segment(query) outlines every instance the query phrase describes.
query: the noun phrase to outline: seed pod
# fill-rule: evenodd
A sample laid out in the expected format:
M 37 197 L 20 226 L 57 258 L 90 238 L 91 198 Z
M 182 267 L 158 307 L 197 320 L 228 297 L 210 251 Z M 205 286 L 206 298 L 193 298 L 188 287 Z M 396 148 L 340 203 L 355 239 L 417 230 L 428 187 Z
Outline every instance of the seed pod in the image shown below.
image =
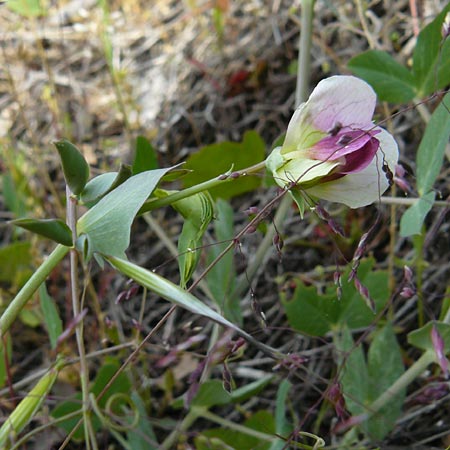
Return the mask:
M 43 376 L 29 393 L 18 405 L 5 421 L 0 429 L 0 448 L 6 448 L 10 438 L 19 434 L 31 420 L 39 409 L 47 395 L 48 395 L 54 384 L 60 371 L 64 364 L 62 360 L 60 360 L 55 367 L 51 369 Z

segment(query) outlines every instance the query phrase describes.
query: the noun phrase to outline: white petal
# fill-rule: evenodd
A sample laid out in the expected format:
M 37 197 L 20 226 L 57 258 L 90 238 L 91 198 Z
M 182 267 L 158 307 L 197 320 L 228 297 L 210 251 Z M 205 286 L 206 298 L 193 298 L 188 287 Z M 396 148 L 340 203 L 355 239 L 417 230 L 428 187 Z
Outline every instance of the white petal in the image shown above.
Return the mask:
M 309 99 L 305 108 L 304 114 L 306 113 L 312 121 L 314 127 L 324 131 L 330 130 L 339 123 L 344 126 L 355 128 L 365 128 L 372 122 L 372 118 L 376 103 L 376 95 L 371 86 L 361 79 L 351 76 L 333 76 L 321 81 L 314 90 Z
M 310 195 L 333 202 L 343 203 L 352 208 L 356 208 L 368 205 L 378 200 L 381 195 L 385 192 L 389 185 L 388 181 L 385 174 L 382 169 L 383 159 L 386 161 L 392 173 L 394 173 L 398 158 L 398 147 L 393 137 L 386 131 L 381 128 L 381 133 L 377 134 L 377 138 L 380 142 L 380 148 L 371 164 L 360 172 L 347 175 L 337 180 L 326 183 L 322 183 L 306 190 Z
M 334 128 L 339 125 L 356 129 L 362 128 L 366 129 L 372 127 L 372 117 L 376 102 L 376 96 L 372 88 L 364 80 L 351 76 L 333 76 L 321 81 L 313 91 L 307 102 L 300 105 L 295 111 L 290 121 L 281 153 L 286 154 L 292 151 L 305 151 L 326 136 Z

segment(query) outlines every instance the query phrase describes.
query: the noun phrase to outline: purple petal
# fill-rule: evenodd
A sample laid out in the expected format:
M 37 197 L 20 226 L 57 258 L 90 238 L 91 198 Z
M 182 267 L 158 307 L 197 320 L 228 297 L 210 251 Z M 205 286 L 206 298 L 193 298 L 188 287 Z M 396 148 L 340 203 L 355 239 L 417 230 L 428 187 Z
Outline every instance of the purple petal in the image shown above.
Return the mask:
M 308 151 L 308 157 L 323 161 L 328 160 L 332 161 L 357 151 L 366 145 L 376 134 L 381 133 L 379 128 L 370 131 L 360 130 L 341 131 L 336 136 L 327 136 L 321 140 L 310 149 Z M 372 157 L 369 162 L 373 159 L 373 154 Z
M 376 138 L 372 138 L 361 149 L 346 156 L 346 161 L 343 167 L 339 169 L 339 173 L 344 174 L 348 174 L 352 173 L 359 172 L 365 168 L 371 163 L 375 156 L 378 150 L 379 146 L 379 142 Z
M 334 202 L 343 203 L 352 208 L 356 208 L 368 205 L 378 199 L 386 190 L 389 186 L 388 180 L 382 170 L 383 159 L 393 171 L 398 160 L 398 150 L 397 145 L 393 137 L 385 130 L 378 128 L 382 131 L 377 136 L 377 140 L 380 141 L 380 149 L 367 167 L 359 172 L 348 174 L 335 179 L 331 179 L 327 182 L 318 184 L 305 190 L 312 196 Z

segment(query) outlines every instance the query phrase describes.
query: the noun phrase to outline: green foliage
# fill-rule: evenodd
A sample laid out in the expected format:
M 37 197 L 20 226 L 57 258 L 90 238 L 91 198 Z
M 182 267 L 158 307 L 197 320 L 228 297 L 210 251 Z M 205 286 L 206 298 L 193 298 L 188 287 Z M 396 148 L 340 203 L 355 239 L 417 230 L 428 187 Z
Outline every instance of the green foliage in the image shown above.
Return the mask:
M 59 403 L 50 414 L 56 419 L 60 419 L 69 414 L 73 415 L 69 419 L 58 422 L 58 426 L 65 430 L 66 433 L 70 433 L 82 417 L 81 406 L 82 393 L 77 393 L 73 399 Z M 119 364 L 113 360 L 103 365 L 100 368 L 89 392 L 93 394 L 96 398 L 119 369 Z M 119 393 L 128 395 L 131 388 L 131 384 L 126 374 L 122 372 L 116 377 L 98 403 L 99 408 L 105 408 L 108 401 L 114 395 Z M 82 424 L 73 435 L 72 439 L 79 441 L 83 440 L 84 436 L 84 424 Z M 92 420 L 93 428 L 97 433 L 101 428 L 101 422 L 97 417 L 93 416 Z M 127 403 L 123 400 L 115 403 L 115 408 L 116 412 L 120 412 L 121 406 Z M 73 414 L 77 412 L 80 414 Z
M 383 51 L 374 50 L 370 50 L 356 56 L 349 61 L 348 66 L 351 71 L 371 84 L 371 85 L 377 93 L 380 100 L 396 103 L 405 103 L 412 100 L 415 96 L 414 78 L 410 71 L 400 64 L 387 53 Z
M 62 321 L 55 303 L 54 299 L 48 294 L 45 283 L 42 283 L 39 289 L 40 304 L 43 316 L 43 318 L 49 337 L 52 350 L 56 348 L 57 342 L 58 337 L 61 335 L 63 330 Z
M 143 136 L 138 136 L 136 140 L 135 154 L 132 166 L 132 171 L 133 175 L 149 170 L 159 169 L 157 157 L 157 152 L 148 140 Z
M 16 287 L 21 285 L 25 278 L 28 278 L 31 272 L 30 263 L 32 259 L 30 242 L 14 242 L 1 248 L 0 249 L 0 282 L 9 283 Z
M 423 29 L 419 35 L 413 56 L 413 67 L 411 71 L 397 62 L 387 53 L 383 51 L 371 50 L 356 56 L 349 61 L 348 66 L 352 72 L 372 85 L 378 96 L 382 100 L 394 103 L 404 103 L 416 98 L 422 98 L 450 84 L 450 39 L 442 40 L 441 29 L 445 15 L 450 9 L 448 4 L 439 15 L 428 25 Z
M 4 386 L 7 380 L 7 364 L 10 365 L 12 356 L 12 343 L 10 334 L 8 334 L 3 338 L 3 342 L 0 343 L 0 387 Z
M 66 182 L 69 187 L 71 192 L 78 196 L 82 192 L 89 178 L 89 166 L 79 149 L 66 139 L 54 143 L 60 156 L 63 171 Z
M 136 391 L 131 394 L 131 399 L 139 416 L 139 420 L 136 428 L 130 429 L 127 433 L 127 442 L 132 450 L 158 450 L 157 439 L 147 413 L 145 405 L 142 399 Z
M 418 329 L 413 331 L 408 334 L 408 343 L 414 346 L 423 350 L 434 350 L 434 348 L 431 337 L 431 331 L 434 325 L 436 327 L 444 342 L 445 350 L 446 353 L 450 352 L 450 325 L 443 322 L 433 321 L 428 323 L 424 326 Z
M 92 208 L 78 220 L 77 229 L 79 235 L 87 235 L 88 239 L 87 243 L 88 247 L 87 257 L 96 252 L 103 254 L 121 257 L 125 257 L 125 251 L 129 244 L 131 225 L 135 216 L 144 202 L 152 192 L 162 177 L 170 168 L 142 172 L 133 176 L 105 196 Z
M 450 135 L 450 115 L 448 111 L 450 104 L 450 93 L 447 93 L 432 115 L 420 144 L 417 154 L 416 162 L 417 166 L 417 188 L 421 197 L 405 212 L 401 220 L 400 227 L 400 234 L 403 236 L 409 236 L 415 234 L 420 234 L 423 223 L 428 213 L 432 208 L 435 197 L 435 193 L 431 191 L 436 179 L 438 176 L 442 166 L 445 151 Z
M 13 11 L 25 17 L 35 17 L 42 16 L 46 15 L 47 11 L 46 7 L 42 4 L 44 3 L 40 0 L 10 0 L 6 2 L 7 7 Z
M 13 223 L 12 224 L 52 240 L 58 243 L 69 247 L 72 246 L 72 235 L 70 229 L 65 222 L 59 219 L 17 219 L 10 222 Z
M 230 394 L 225 390 L 221 381 L 217 380 L 208 380 L 200 385 L 198 392 L 194 398 L 191 403 L 191 407 L 200 407 L 208 409 L 214 406 L 221 405 L 225 405 L 230 403 L 232 399 Z
M 50 392 L 57 378 L 58 373 L 61 367 L 62 362 L 58 362 L 55 367 L 51 369 L 44 375 L 43 375 L 32 389 L 21 401 L 15 408 L 13 412 L 8 416 L 8 420 L 4 421 L 0 429 L 0 448 L 4 449 L 9 448 L 9 444 L 11 439 L 22 431 L 29 423 L 35 415 L 44 401 L 46 397 Z
M 184 168 L 192 170 L 192 172 L 183 178 L 184 187 L 190 187 L 212 178 L 228 172 L 234 170 L 244 169 L 262 161 L 265 157 L 265 143 L 255 131 L 248 131 L 244 134 L 243 141 L 239 143 L 226 141 L 221 143 L 214 144 L 204 147 L 198 152 L 192 155 L 188 158 Z M 260 178 L 242 176 L 241 179 L 237 179 L 223 186 L 217 186 L 210 190 L 210 194 L 215 198 L 220 197 L 225 199 L 230 198 L 255 189 L 261 184 Z
M 450 9 L 450 4 L 447 4 L 439 15 L 429 24 L 423 29 L 419 35 L 413 56 L 413 72 L 417 93 L 417 97 L 421 98 L 447 86 L 450 82 L 450 39 L 442 40 L 441 29 L 446 14 Z
M 307 286 L 300 280 L 296 280 L 297 287 L 291 299 L 287 299 L 286 293 L 281 293 L 281 300 L 287 315 L 289 325 L 297 331 L 314 336 L 322 336 L 330 331 L 345 325 L 352 329 L 362 328 L 370 325 L 374 321 L 375 316 L 355 288 L 353 282 L 346 281 L 351 269 L 347 269 L 342 276 L 342 298 L 338 300 L 334 287 L 329 287 L 324 295 L 319 294 L 314 286 Z M 361 281 L 368 289 L 378 311 L 382 310 L 388 299 L 388 275 L 386 271 L 373 271 L 374 259 L 368 259 L 361 262 L 358 272 L 358 276 Z
M 450 105 L 450 93 L 447 93 L 431 117 L 420 144 L 417 154 L 417 186 L 420 196 L 426 195 L 433 186 L 442 166 L 445 150 L 450 137 L 450 115 L 449 111 Z M 450 39 L 446 40 L 450 43 Z
M 342 372 L 341 381 L 347 408 L 354 416 L 370 412 L 370 405 L 392 385 L 404 373 L 401 351 L 391 325 L 389 323 L 376 332 L 367 354 L 367 364 L 361 345 L 355 346 L 350 331 L 344 327 L 336 338 L 336 346 L 339 353 L 339 360 L 342 365 Z M 363 423 L 362 427 L 365 433 L 374 440 L 381 440 L 393 429 L 395 422 L 400 415 L 407 389 L 403 388 L 382 408 Z
M 283 380 L 280 384 L 278 389 L 276 398 L 275 415 L 275 424 L 276 434 L 280 436 L 288 436 L 292 430 L 292 426 L 287 419 L 286 416 L 287 405 L 289 401 L 289 392 L 292 386 L 292 384 L 287 380 Z M 286 443 L 280 440 L 271 445 L 270 450 L 281 450 L 285 447 Z
M 403 215 L 400 222 L 400 235 L 404 237 L 421 234 L 424 221 L 427 215 L 433 206 L 433 204 L 435 197 L 435 192 L 429 192 L 415 201 L 413 205 L 408 208 Z
M 201 247 L 204 234 L 214 215 L 213 203 L 209 194 L 207 192 L 194 195 L 171 204 L 184 218 L 184 222 L 182 230 L 178 240 L 180 279 L 180 286 L 184 288 L 196 269 L 201 253 Z
M 80 200 L 85 204 L 89 204 L 98 200 L 105 195 L 110 189 L 118 175 L 118 172 L 108 172 L 99 175 L 88 182 L 80 196 Z
M 5 204 L 8 210 L 14 213 L 15 217 L 23 217 L 26 213 L 26 195 L 21 189 L 17 187 L 13 177 L 10 173 L 5 173 L 2 177 L 2 190 Z
M 235 286 L 236 280 L 236 272 L 233 252 L 229 251 L 218 262 L 207 274 L 206 279 L 214 300 L 217 305 L 223 312 L 226 318 L 238 324 L 242 325 L 242 313 L 240 303 L 240 299 L 231 296 Z M 207 254 L 207 263 L 210 264 L 227 246 L 234 236 L 233 210 L 227 201 L 218 198 L 216 205 L 216 218 L 214 222 L 214 231 L 216 244 L 209 248 Z
M 195 444 L 197 449 L 236 449 L 248 449 L 269 450 L 272 445 L 268 442 L 241 431 L 220 427 L 222 428 L 214 428 L 204 431 L 200 436 L 195 439 Z M 273 416 L 268 410 L 260 410 L 255 413 L 249 418 L 244 421 L 243 426 L 252 430 L 259 431 L 268 435 L 273 435 L 275 432 L 275 421 Z M 280 439 L 280 442 L 287 444 Z M 211 448 L 211 441 L 213 445 Z M 225 448 L 223 444 L 227 445 Z

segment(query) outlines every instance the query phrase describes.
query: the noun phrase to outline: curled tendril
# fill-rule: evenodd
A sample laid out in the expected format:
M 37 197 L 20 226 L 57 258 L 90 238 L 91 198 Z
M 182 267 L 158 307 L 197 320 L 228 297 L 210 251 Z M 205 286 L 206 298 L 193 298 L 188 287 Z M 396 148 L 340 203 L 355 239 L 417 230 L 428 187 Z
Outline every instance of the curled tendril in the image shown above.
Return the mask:
M 92 408 L 104 426 L 111 430 L 122 432 L 130 431 L 136 428 L 139 422 L 140 414 L 136 406 L 130 397 L 123 393 L 117 393 L 110 396 L 107 401 L 103 413 L 101 410 L 93 393 L 89 395 L 92 407 Z M 130 408 L 133 413 L 133 419 L 131 423 L 123 424 L 123 420 L 125 416 L 121 416 L 114 412 L 114 407 L 119 405 L 123 407 L 123 402 Z
M 307 432 L 303 431 L 299 431 L 298 434 L 303 436 L 311 438 L 315 440 L 314 447 L 313 445 L 312 450 L 317 450 L 326 446 L 325 441 L 320 437 L 314 434 Z

